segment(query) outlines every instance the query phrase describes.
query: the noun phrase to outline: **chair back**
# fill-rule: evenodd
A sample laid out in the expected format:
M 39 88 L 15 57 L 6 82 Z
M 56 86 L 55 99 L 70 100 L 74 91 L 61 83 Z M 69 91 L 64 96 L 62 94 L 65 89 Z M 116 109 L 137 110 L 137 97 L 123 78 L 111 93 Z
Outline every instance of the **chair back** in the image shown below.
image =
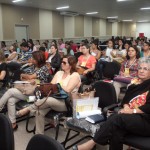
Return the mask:
M 26 150 L 65 150 L 61 144 L 57 141 L 53 139 L 52 138 L 45 135 L 42 135 L 38 134 L 34 136 L 33 136 L 29 142 L 27 146 Z
M 14 150 L 14 136 L 12 126 L 10 121 L 4 114 L 0 114 L 0 150 Z
M 98 107 L 102 108 L 103 110 L 103 108 L 112 104 L 117 103 L 116 92 L 114 86 L 110 83 L 105 82 L 101 81 L 97 81 L 93 86 L 93 87 L 96 91 L 95 93 L 95 97 L 99 97 L 99 103 Z

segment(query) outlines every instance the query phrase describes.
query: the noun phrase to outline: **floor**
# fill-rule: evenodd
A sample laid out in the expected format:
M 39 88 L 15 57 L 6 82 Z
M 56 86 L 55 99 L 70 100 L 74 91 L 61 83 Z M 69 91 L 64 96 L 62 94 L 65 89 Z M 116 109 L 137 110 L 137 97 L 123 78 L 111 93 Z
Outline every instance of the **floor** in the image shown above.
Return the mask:
M 28 143 L 31 138 L 34 134 L 32 133 L 27 133 L 25 127 L 25 123 L 27 122 L 23 121 L 21 122 L 19 122 L 18 125 L 19 126 L 17 130 L 18 131 L 14 131 L 15 143 L 15 150 L 25 150 Z M 61 142 L 63 141 L 67 133 L 67 129 L 63 127 L 61 127 L 60 130 L 59 134 L 58 141 Z M 53 128 L 51 129 L 50 129 L 46 131 L 45 130 L 45 135 L 47 135 L 51 137 L 54 137 L 55 135 L 55 129 Z M 97 150 L 108 150 L 108 146 L 103 146 L 97 145 Z M 34 125 L 34 118 L 32 118 L 30 122 L 30 124 L 29 128 L 32 129 Z M 124 150 L 127 150 L 127 146 L 124 146 Z M 84 135 L 82 134 L 79 136 L 81 137 Z M 75 140 L 79 138 L 79 137 L 75 139 L 73 140 Z M 71 144 L 71 142 L 67 143 L 70 144 Z M 69 149 L 71 150 L 71 148 Z

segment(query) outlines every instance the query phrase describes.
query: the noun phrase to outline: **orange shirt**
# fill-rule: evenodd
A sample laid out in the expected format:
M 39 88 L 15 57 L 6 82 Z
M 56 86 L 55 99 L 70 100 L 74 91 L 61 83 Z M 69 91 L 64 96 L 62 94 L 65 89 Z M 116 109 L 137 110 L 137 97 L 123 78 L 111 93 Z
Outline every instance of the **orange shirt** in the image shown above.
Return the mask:
M 84 55 L 81 55 L 78 59 L 79 65 L 85 67 L 89 68 L 87 69 L 92 68 L 92 64 L 96 64 L 96 60 L 94 56 L 90 55 L 90 57 L 86 59 L 85 59 Z

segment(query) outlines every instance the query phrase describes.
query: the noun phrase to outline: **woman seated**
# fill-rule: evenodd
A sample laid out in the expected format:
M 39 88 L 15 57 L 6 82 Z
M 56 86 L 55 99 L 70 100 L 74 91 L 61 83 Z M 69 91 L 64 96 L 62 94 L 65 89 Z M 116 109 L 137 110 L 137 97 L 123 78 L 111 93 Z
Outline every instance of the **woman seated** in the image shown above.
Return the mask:
M 76 71 L 76 58 L 73 56 L 65 56 L 62 61 L 61 66 L 63 71 L 58 71 L 51 82 L 53 84 L 60 83 L 60 84 L 64 91 L 65 91 L 68 93 L 74 92 L 78 92 L 78 88 L 79 88 L 81 83 L 79 74 Z M 34 104 L 29 107 L 26 108 L 19 111 L 18 114 L 23 115 L 29 112 L 29 111 L 34 112 L 36 112 L 36 134 L 44 134 L 44 129 L 45 121 L 44 123 L 45 115 L 52 109 L 58 111 L 67 111 L 66 105 L 65 104 L 65 100 L 59 100 L 52 97 L 48 97 L 48 99 L 45 101 L 45 100 L 45 98 L 41 99 L 41 100 L 36 102 L 36 105 L 34 105 Z M 42 104 L 42 105 L 38 108 L 37 106 L 39 105 L 41 104 Z M 46 102 L 43 105 L 43 100 L 44 101 Z
M 91 55 L 92 55 L 96 58 L 97 62 L 100 58 L 101 56 L 101 51 L 99 49 L 98 44 L 99 40 L 97 39 L 96 39 L 92 42 L 91 46 L 91 50 L 90 51 Z
M 150 43 L 148 42 L 144 42 L 143 48 L 140 52 L 140 57 L 150 57 Z
M 10 52 L 9 56 L 7 58 L 7 62 L 16 61 L 17 61 L 18 57 L 18 55 L 14 46 L 10 46 L 9 50 Z
M 31 74 L 21 74 L 21 78 L 22 80 L 26 80 L 30 82 L 32 83 L 30 84 L 35 84 L 35 82 L 47 83 L 50 82 L 49 77 L 50 79 L 50 75 L 48 70 L 45 64 L 45 58 L 44 54 L 40 51 L 36 51 L 32 53 L 32 62 L 36 67 L 34 73 L 30 75 Z M 18 89 L 14 88 L 9 88 L 0 99 L 0 109 L 1 111 L 6 103 L 7 103 L 8 115 L 8 116 L 10 119 L 12 124 L 12 128 L 15 129 L 17 129 L 16 118 L 16 110 L 15 105 L 18 101 L 23 100 L 27 100 L 28 98 L 28 96 L 23 94 Z
M 130 133 L 131 134 L 142 136 L 150 136 L 150 132 L 149 128 L 150 124 L 150 76 L 150 59 L 148 58 L 141 58 L 139 62 L 138 75 L 139 79 L 134 84 L 130 85 L 128 89 L 122 102 L 122 108 L 119 112 L 118 114 L 115 114 L 109 117 L 107 121 L 101 126 L 100 130 L 97 131 L 93 139 L 85 143 L 78 146 L 74 146 L 74 150 L 90 150 L 94 147 L 96 143 L 103 145 L 110 143 L 110 149 L 113 150 L 121 150 L 123 149 L 123 145 L 122 141 L 125 136 Z
M 71 43 L 68 41 L 66 41 L 65 44 L 65 48 L 62 49 L 63 55 L 74 55 L 74 52 L 71 48 Z
M 96 70 L 98 71 L 100 78 L 101 80 L 103 76 L 103 72 L 105 67 L 107 63 L 112 61 L 112 56 L 113 58 L 112 54 L 114 50 L 114 44 L 112 40 L 108 40 L 107 44 L 107 48 L 106 49 L 102 51 L 102 53 L 101 57 L 96 66 Z
M 6 82 L 7 78 L 6 80 L 7 77 L 7 66 L 5 62 L 5 56 L 3 51 L 0 51 L 0 88 L 7 86 L 6 85 L 7 80 Z
M 96 62 L 96 61 L 95 57 L 91 55 L 89 51 L 90 51 L 89 47 L 90 48 L 88 44 L 84 44 L 81 46 L 81 50 L 83 54 L 84 55 L 81 55 L 78 59 L 77 68 L 80 75 L 81 79 L 82 82 L 86 82 L 91 78 L 91 74 L 90 73 L 95 70 Z
M 140 57 L 138 48 L 135 46 L 131 46 L 127 52 L 127 60 L 126 60 L 122 63 L 121 68 L 119 74 L 119 78 L 122 77 L 131 77 L 129 78 L 137 77 L 138 67 L 138 61 L 139 57 Z M 127 87 L 127 85 L 128 83 L 121 82 L 121 80 L 117 81 L 117 77 L 113 79 L 116 81 L 114 81 L 114 85 L 116 92 L 117 100 L 120 93 L 120 88 L 123 87 Z
M 46 62 L 47 62 L 47 66 L 48 65 L 51 72 L 51 74 L 55 74 L 60 68 L 61 62 L 61 58 L 58 52 L 57 45 L 51 45 L 49 51 L 49 56 Z

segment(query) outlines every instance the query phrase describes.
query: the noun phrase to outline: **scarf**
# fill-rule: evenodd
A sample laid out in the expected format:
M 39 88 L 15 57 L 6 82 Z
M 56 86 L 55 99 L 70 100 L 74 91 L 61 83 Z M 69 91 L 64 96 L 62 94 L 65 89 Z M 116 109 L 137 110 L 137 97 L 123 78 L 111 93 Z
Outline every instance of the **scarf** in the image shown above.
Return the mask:
M 140 84 L 137 85 L 133 84 L 129 86 L 123 99 L 121 103 L 122 107 L 124 104 L 128 104 L 130 100 L 137 96 L 138 95 L 139 95 L 147 91 L 150 91 L 150 79 L 149 79 L 145 81 Z M 146 98 L 147 101 L 150 96 L 150 92 L 149 92 Z

